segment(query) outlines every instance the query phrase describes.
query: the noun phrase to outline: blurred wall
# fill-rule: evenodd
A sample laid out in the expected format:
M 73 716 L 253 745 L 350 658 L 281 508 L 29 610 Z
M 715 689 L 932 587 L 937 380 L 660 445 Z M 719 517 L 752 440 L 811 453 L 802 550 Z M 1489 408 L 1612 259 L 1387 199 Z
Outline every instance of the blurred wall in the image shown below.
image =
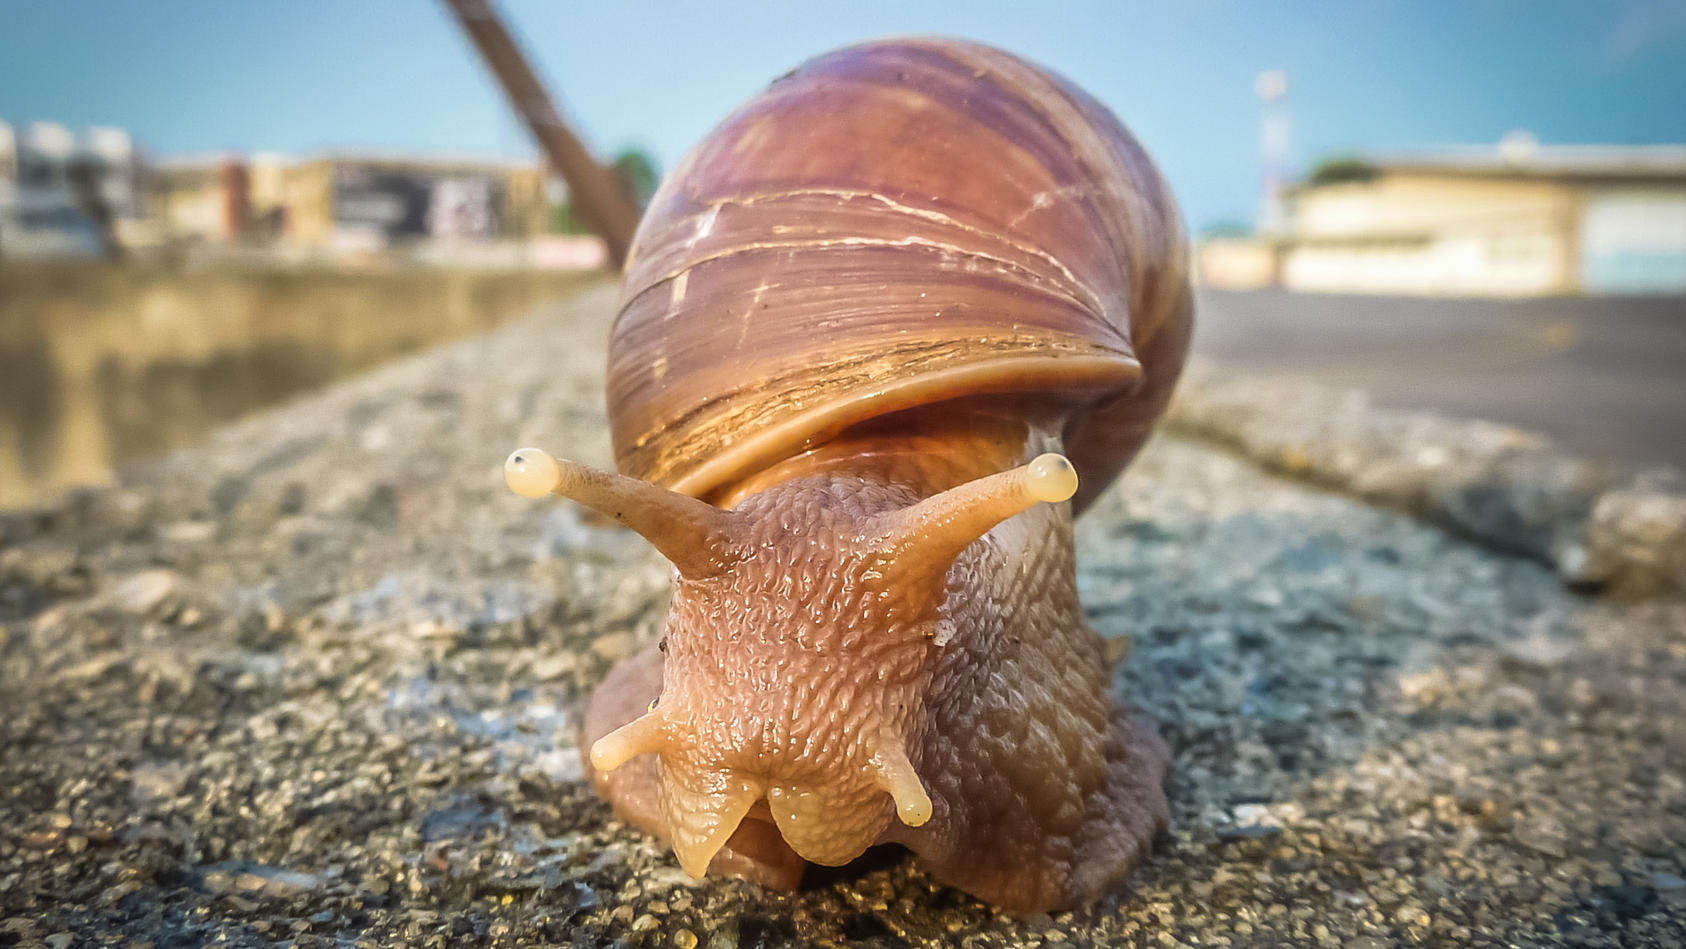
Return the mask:
M 1296 205 L 1297 241 L 1284 257 L 1282 279 L 1289 288 L 1338 292 L 1427 293 L 1492 296 L 1525 296 L 1568 293 L 1578 289 L 1576 226 L 1580 191 L 1562 182 L 1465 179 L 1434 175 L 1388 174 L 1374 182 L 1323 186 L 1301 194 Z
M 1531 140 L 1494 149 L 1456 149 L 1385 161 L 1343 160 L 1326 162 L 1293 189 L 1285 226 L 1246 237 L 1209 237 L 1198 253 L 1202 282 L 1217 288 L 1245 289 L 1276 284 L 1297 291 L 1475 297 L 1530 297 L 1573 294 L 1686 294 L 1686 146 L 1541 146 Z
M 1276 285 L 1280 279 L 1280 245 L 1274 240 L 1251 237 L 1215 237 L 1204 241 L 1196 258 L 1199 279 L 1205 285 L 1231 290 L 1252 290 Z
M 1581 281 L 1588 293 L 1686 293 L 1686 185 L 1670 190 L 1615 187 L 1597 189 L 1587 198 L 1581 234 Z
M 103 482 L 118 463 L 194 441 L 228 420 L 295 393 L 362 370 L 389 358 L 490 327 L 579 288 L 589 275 L 535 271 L 497 272 L 420 269 L 399 272 L 259 271 L 164 272 L 111 266 L 0 267 L 0 509 L 22 506 L 62 486 Z

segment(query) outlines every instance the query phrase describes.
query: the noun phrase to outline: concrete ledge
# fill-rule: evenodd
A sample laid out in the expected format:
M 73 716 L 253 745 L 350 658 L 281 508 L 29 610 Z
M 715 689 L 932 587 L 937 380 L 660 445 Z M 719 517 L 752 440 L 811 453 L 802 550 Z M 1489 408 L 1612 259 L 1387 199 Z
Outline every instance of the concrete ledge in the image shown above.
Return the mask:
M 1552 566 L 1571 586 L 1640 597 L 1686 590 L 1686 483 L 1678 471 L 1662 467 L 1637 474 L 1569 455 L 1543 436 L 1496 423 L 1375 407 L 1363 392 L 1252 378 L 1206 362 L 1190 367 L 1166 420 L 1168 428 L 1227 444 L 1268 468 L 1355 495 L 1367 501 L 1416 515 L 1499 551 L 1530 557 Z
M 577 712 L 613 664 L 662 635 L 668 565 L 638 538 L 592 525 L 569 505 L 528 502 L 503 487 L 500 463 L 514 445 L 538 444 L 597 465 L 609 461 L 601 378 L 615 288 L 600 286 L 494 331 L 397 362 L 239 422 L 203 444 L 125 471 L 120 483 L 0 520 L 0 946 L 681 946 L 726 949 L 796 945 L 926 947 L 1552 945 L 1686 946 L 1686 598 L 1633 602 L 1573 595 L 1547 567 L 1350 497 L 1277 476 L 1209 440 L 1160 434 L 1076 527 L 1078 582 L 1089 623 L 1114 646 L 1118 695 L 1155 718 L 1174 752 L 1171 826 L 1129 884 L 1069 912 L 1012 918 L 933 882 L 917 862 L 887 852 L 786 896 L 716 877 L 693 883 L 663 846 L 619 823 L 581 778 Z M 1528 453 L 1525 439 L 1503 457 L 1550 489 L 1555 452 Z M 1597 520 L 1611 490 L 1593 484 L 1577 517 Z M 1645 505 L 1609 501 L 1611 520 L 1624 523 Z M 1274 404 L 1241 430 L 1256 431 L 1292 407 Z M 1530 494 L 1548 514 L 1562 487 Z
M 482 332 L 601 278 L 589 273 L 412 269 L 373 272 L 322 268 L 189 270 L 69 263 L 55 266 L 0 266 L 0 510 L 40 503 L 67 485 L 107 483 L 115 466 L 198 441 L 234 418 L 428 346 Z

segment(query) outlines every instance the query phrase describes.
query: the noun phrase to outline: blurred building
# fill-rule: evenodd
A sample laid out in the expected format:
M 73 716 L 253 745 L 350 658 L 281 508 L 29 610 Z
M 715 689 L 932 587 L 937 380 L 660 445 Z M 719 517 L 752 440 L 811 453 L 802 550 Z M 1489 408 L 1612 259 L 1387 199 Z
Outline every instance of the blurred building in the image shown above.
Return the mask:
M 1686 146 L 1542 146 L 1523 136 L 1498 147 L 1458 149 L 1326 164 L 1291 190 L 1289 225 L 1279 233 L 1243 238 L 1214 238 L 1203 243 L 1200 255 L 1202 278 L 1209 285 L 1238 288 L 1277 285 L 1301 291 L 1474 296 L 1532 296 L 1558 294 L 1686 293 Z
M 250 217 L 249 176 L 245 160 L 235 156 L 181 157 L 161 161 L 149 170 L 148 189 L 154 240 L 162 242 L 194 243 L 239 241 L 246 236 Z
M 276 168 L 256 210 L 260 216 L 279 213 L 284 219 L 283 231 L 289 239 L 308 244 L 382 247 L 423 240 L 462 242 L 533 238 L 545 232 L 549 214 L 543 170 L 537 165 L 484 161 L 387 156 L 335 155 Z
M 120 129 L 94 127 L 79 136 L 59 124 L 44 122 L 31 123 L 21 134 L 9 124 L 0 121 L 0 258 L 25 258 L 93 256 L 114 253 L 121 241 L 121 233 L 144 215 L 144 158 L 129 135 Z
M 159 164 L 151 177 L 156 216 L 173 236 L 208 241 L 282 242 L 301 247 L 380 251 L 428 242 L 470 243 L 533 238 L 544 233 L 549 216 L 543 170 L 537 165 L 480 160 L 346 154 L 297 160 L 271 155 L 170 160 Z
M 335 154 L 300 160 L 274 154 L 181 156 L 148 162 L 127 132 L 96 127 L 78 135 L 55 123 L 35 123 L 21 133 L 0 121 L 0 257 L 26 259 L 186 253 L 197 262 L 404 264 L 506 268 L 574 269 L 600 266 L 605 256 L 600 241 L 590 236 L 557 233 L 556 208 L 567 195 L 538 163 L 425 155 Z

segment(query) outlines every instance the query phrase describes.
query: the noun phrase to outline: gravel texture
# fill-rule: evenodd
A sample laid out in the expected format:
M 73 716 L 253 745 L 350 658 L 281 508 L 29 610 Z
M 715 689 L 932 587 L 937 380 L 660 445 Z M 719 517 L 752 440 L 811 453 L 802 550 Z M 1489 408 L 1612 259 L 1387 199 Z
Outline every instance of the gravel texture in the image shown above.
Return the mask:
M 1373 407 L 1365 393 L 1241 375 L 1199 364 L 1187 374 L 1167 420 L 1171 429 L 1226 443 L 1269 468 L 1352 493 L 1368 501 L 1412 513 L 1486 545 L 1553 565 L 1571 586 L 1629 597 L 1686 593 L 1686 475 L 1665 466 L 1635 472 L 1566 455 L 1544 436 L 1495 423 Z
M 601 341 L 614 290 L 602 286 L 523 323 L 407 361 L 230 428 L 207 444 L 129 473 L 124 484 L 0 521 L 0 946 L 675 946 L 1309 945 L 1363 949 L 1403 944 L 1686 946 L 1686 602 L 1584 599 L 1535 558 L 1502 553 L 1406 516 L 1273 475 L 1205 441 L 1161 436 L 1079 528 L 1081 581 L 1093 624 L 1130 650 L 1118 686 L 1160 720 L 1175 751 L 1172 827 L 1129 886 L 1077 912 L 1013 919 L 930 882 L 908 858 L 880 852 L 789 897 L 727 880 L 689 881 L 662 847 L 617 823 L 581 782 L 574 734 L 580 703 L 613 662 L 653 638 L 664 614 L 666 568 L 638 539 L 584 522 L 573 508 L 522 501 L 501 486 L 500 464 L 510 448 L 531 442 L 599 464 L 608 458 L 601 403 Z

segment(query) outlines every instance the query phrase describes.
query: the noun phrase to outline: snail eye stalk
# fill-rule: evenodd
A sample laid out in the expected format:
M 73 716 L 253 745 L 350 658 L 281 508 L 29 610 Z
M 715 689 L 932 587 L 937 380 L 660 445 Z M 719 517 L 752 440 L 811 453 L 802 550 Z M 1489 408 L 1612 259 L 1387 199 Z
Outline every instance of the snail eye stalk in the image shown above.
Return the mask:
M 716 573 L 731 551 L 740 515 L 656 485 L 557 458 L 537 448 L 522 448 L 511 454 L 505 464 L 505 481 L 514 493 L 534 499 L 554 494 L 571 499 L 613 519 L 644 537 L 687 578 L 697 578 Z
M 1078 487 L 1078 475 L 1068 459 L 1057 453 L 1046 453 L 1019 467 L 962 484 L 903 509 L 878 516 L 869 527 L 867 543 L 913 571 L 924 568 L 946 571 L 961 551 L 1001 522 L 1038 504 L 1068 501 Z

